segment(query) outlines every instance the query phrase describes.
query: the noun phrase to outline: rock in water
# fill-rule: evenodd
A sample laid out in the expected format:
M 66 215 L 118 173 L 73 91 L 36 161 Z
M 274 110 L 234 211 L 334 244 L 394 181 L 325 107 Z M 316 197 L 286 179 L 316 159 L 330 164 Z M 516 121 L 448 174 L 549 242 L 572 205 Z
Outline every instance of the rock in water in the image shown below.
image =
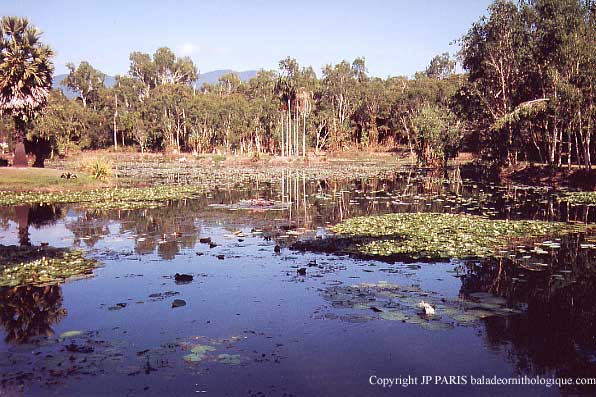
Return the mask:
M 297 270 L 297 274 L 301 276 L 305 276 L 306 274 L 306 268 L 300 268 Z
M 193 281 L 193 276 L 189 274 L 182 274 L 176 273 L 174 277 L 176 282 L 187 283 Z
M 172 308 L 174 308 L 181 307 L 186 305 L 186 302 L 183 300 L 179 299 L 175 299 L 172 303 Z

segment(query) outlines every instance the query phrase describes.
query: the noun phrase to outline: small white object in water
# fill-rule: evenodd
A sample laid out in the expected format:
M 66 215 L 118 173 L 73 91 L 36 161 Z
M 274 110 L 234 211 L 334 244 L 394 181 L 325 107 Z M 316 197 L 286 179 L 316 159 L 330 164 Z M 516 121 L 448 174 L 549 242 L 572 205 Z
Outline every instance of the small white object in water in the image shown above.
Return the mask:
M 424 310 L 425 315 L 430 316 L 434 315 L 435 313 L 435 309 L 428 303 L 424 301 L 422 301 L 417 305 L 420 307 Z

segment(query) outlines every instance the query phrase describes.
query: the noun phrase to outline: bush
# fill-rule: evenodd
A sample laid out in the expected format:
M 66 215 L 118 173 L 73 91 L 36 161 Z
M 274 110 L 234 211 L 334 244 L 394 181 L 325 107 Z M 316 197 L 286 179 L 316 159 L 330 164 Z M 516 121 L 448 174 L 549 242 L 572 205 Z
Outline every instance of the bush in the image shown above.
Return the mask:
M 90 174 L 93 179 L 103 180 L 109 178 L 112 174 L 112 168 L 111 163 L 108 159 L 101 157 L 96 157 L 86 163 L 84 167 L 84 171 Z

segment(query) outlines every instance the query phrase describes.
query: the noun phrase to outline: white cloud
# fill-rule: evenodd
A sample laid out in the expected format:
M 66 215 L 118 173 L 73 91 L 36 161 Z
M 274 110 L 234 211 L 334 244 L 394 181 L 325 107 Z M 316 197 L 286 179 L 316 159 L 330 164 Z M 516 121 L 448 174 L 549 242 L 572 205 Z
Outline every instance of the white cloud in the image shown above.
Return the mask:
M 186 42 L 176 47 L 176 51 L 178 55 L 185 56 L 190 56 L 199 53 L 199 47 L 195 44 L 190 42 Z
M 217 47 L 208 45 L 201 43 L 185 42 L 175 47 L 175 51 L 178 56 L 222 56 L 229 54 L 229 49 L 224 47 Z

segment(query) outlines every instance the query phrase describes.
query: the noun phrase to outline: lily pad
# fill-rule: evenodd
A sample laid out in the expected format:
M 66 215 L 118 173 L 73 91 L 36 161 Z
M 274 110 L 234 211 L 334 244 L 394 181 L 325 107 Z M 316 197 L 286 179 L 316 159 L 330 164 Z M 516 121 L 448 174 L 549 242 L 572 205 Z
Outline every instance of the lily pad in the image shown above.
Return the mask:
M 239 365 L 241 362 L 241 356 L 236 354 L 220 354 L 216 357 L 216 361 L 222 363 L 222 364 L 233 365 Z

